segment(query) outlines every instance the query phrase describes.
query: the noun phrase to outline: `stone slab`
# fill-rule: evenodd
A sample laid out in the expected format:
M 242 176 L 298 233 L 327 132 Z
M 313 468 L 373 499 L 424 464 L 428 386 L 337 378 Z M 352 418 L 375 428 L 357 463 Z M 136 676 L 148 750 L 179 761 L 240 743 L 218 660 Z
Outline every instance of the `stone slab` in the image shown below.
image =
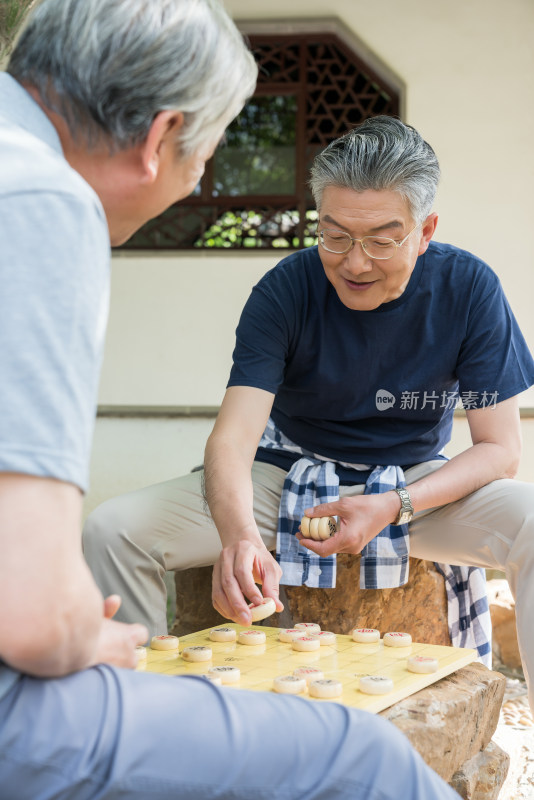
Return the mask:
M 447 781 L 467 762 L 487 747 L 497 726 L 506 683 L 505 677 L 501 674 L 490 670 L 478 663 L 473 663 L 436 683 L 405 699 L 380 714 L 402 730 L 427 763 Z
M 498 800 L 500 792 L 505 782 L 510 764 L 510 756 L 492 740 L 488 746 L 463 765 L 452 777 L 450 784 L 464 800 Z

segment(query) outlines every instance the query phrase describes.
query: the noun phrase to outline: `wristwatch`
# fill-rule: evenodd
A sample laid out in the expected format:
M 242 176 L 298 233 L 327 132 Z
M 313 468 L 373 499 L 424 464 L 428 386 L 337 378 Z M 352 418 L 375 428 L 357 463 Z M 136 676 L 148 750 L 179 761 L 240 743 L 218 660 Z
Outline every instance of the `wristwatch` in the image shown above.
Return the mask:
M 413 517 L 414 511 L 408 491 L 404 488 L 395 488 L 395 490 L 399 496 L 401 501 L 401 507 L 398 516 L 392 524 L 397 525 L 407 524 Z

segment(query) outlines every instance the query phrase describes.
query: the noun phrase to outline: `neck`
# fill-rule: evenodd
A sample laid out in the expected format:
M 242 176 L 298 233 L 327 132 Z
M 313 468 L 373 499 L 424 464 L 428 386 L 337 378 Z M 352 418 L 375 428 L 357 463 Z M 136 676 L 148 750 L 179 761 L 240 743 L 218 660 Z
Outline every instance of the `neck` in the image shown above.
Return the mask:
M 114 152 L 110 147 L 109 141 L 103 137 L 94 145 L 89 146 L 83 138 L 78 139 L 74 138 L 64 117 L 47 106 L 35 87 L 23 84 L 24 87 L 46 115 L 57 132 L 66 161 L 93 189 L 100 199 L 105 212 L 112 246 L 119 244 L 131 236 L 128 214 L 128 199 L 133 172 L 132 167 L 136 160 L 136 152 L 134 148 Z

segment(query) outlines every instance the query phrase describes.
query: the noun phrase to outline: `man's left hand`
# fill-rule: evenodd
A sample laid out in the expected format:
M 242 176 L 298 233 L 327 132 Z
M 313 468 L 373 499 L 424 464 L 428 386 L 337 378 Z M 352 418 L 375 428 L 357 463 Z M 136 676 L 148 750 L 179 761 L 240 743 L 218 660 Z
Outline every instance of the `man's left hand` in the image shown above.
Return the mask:
M 324 557 L 337 553 L 359 554 L 370 540 L 379 534 L 386 526 L 394 521 L 400 509 L 400 500 L 396 492 L 391 491 L 382 494 L 360 495 L 343 498 L 335 502 L 322 504 L 305 511 L 306 516 L 313 517 L 335 516 L 339 518 L 339 531 L 327 540 L 319 541 L 303 537 L 300 531 L 296 534 L 300 543 L 319 556 Z

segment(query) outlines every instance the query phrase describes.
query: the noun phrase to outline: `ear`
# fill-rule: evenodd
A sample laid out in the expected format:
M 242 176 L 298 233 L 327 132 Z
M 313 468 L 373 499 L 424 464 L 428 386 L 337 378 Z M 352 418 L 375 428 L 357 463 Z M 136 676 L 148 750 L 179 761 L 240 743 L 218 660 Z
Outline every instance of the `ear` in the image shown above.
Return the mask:
M 184 122 L 183 112 L 169 110 L 159 112 L 155 117 L 151 125 L 148 135 L 140 147 L 140 152 L 142 168 L 142 183 L 153 183 L 157 178 L 160 168 L 162 159 L 168 157 L 174 158 L 178 133 Z
M 422 229 L 418 252 L 418 255 L 425 253 L 434 234 L 438 220 L 438 214 L 433 211 L 422 224 Z

